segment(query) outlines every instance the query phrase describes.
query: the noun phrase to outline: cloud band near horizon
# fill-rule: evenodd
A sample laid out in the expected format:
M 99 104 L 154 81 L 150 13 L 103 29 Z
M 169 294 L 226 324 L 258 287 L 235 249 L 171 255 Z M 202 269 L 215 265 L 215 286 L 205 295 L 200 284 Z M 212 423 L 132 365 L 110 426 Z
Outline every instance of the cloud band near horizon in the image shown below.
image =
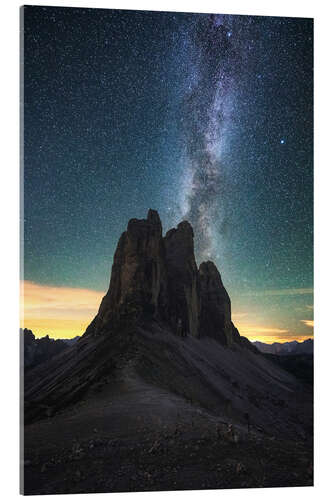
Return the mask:
M 70 338 L 78 335 L 82 335 L 89 324 L 97 313 L 101 301 L 104 294 L 105 293 L 88 289 L 65 287 L 58 287 L 38 284 L 31 281 L 23 281 L 21 284 L 21 317 L 20 325 L 33 331 L 37 338 L 47 335 L 54 338 Z
M 84 288 L 62 287 L 43 285 L 30 281 L 21 281 L 21 317 L 20 326 L 32 330 L 37 338 L 47 335 L 54 338 L 70 338 L 83 334 L 89 324 L 97 313 L 104 292 Z M 278 341 L 297 340 L 302 341 L 314 335 L 311 334 L 294 334 L 287 329 L 269 325 L 258 325 L 254 322 L 250 324 L 242 323 L 242 319 L 248 315 L 235 313 L 232 318 L 236 323 L 241 335 L 248 337 L 251 341 L 258 340 L 269 343 Z M 312 326 L 308 320 L 302 322 L 308 327 Z M 305 293 L 311 293 L 303 291 L 311 289 L 297 289 Z M 280 294 L 282 290 L 276 290 L 276 295 Z

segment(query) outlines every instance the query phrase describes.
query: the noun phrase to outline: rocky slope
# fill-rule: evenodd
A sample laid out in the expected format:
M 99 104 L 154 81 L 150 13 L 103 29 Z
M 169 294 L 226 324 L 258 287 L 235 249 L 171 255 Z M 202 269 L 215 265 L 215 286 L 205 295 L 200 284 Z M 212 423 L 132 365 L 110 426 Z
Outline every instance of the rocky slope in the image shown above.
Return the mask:
M 193 249 L 193 232 L 189 223 L 184 221 L 164 235 L 157 212 L 150 210 L 146 220 L 131 220 L 120 238 L 114 258 L 109 288 L 94 319 L 80 339 L 48 361 L 28 370 L 25 375 L 24 494 L 46 494 L 214 488 L 278 486 L 312 485 L 312 390 L 258 351 L 246 338 L 240 336 L 231 319 L 231 304 L 217 268 L 211 261 L 197 267 Z
M 78 342 L 52 359 L 29 372 L 25 379 L 25 422 L 38 420 L 62 411 L 76 402 L 92 398 L 95 390 L 107 385 L 113 394 L 128 385 L 138 387 L 145 383 L 157 392 L 163 390 L 165 401 L 177 394 L 186 401 L 215 414 L 244 424 L 244 415 L 249 415 L 253 424 L 269 433 L 278 432 L 292 434 L 304 432 L 304 425 L 309 427 L 311 418 L 303 420 L 297 416 L 299 399 L 303 387 L 294 377 L 264 358 L 246 338 L 240 336 L 231 319 L 231 303 L 216 266 L 211 262 L 202 263 L 198 269 L 194 256 L 193 231 L 188 221 L 182 222 L 163 237 L 161 224 L 157 211 L 149 210 L 146 220 L 129 220 L 127 230 L 121 236 L 115 253 L 109 288 L 94 319 Z M 137 406 L 144 404 L 137 393 Z

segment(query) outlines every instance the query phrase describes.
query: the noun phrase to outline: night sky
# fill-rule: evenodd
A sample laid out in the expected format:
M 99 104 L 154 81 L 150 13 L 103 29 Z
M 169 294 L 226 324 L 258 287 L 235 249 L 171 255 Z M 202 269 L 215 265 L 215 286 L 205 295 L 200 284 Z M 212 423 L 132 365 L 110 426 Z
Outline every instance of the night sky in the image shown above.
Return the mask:
M 234 322 L 241 332 L 251 338 L 278 339 L 309 338 L 313 332 L 313 25 L 312 19 L 147 12 L 72 8 L 24 7 L 24 280 L 42 287 L 67 287 L 105 292 L 108 286 L 113 255 L 119 237 L 131 217 L 144 218 L 149 208 L 158 209 L 165 231 L 187 218 L 194 227 L 197 263 L 209 259 L 216 263 L 231 298 Z M 67 328 L 63 336 L 75 334 Z

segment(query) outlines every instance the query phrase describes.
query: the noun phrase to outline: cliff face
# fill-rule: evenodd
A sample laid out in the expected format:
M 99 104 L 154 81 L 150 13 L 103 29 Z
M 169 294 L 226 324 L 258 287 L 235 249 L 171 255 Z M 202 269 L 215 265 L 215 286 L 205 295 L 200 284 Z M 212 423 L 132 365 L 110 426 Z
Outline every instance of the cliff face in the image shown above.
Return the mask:
M 201 264 L 199 270 L 200 295 L 201 301 L 200 330 L 200 335 L 212 337 L 226 345 L 230 345 L 235 341 L 237 337 L 233 336 L 233 326 L 231 320 L 231 304 L 229 296 L 222 283 L 220 274 L 213 262 L 208 261 Z
M 198 272 L 194 255 L 193 230 L 190 224 L 186 221 L 179 223 L 176 229 L 172 229 L 168 231 L 164 239 L 168 285 L 169 320 L 172 326 L 179 335 L 188 335 L 199 336 L 200 298 L 200 294 L 198 280 Z
M 118 243 L 114 258 L 109 289 L 101 304 L 96 321 L 96 331 L 111 321 L 118 321 L 122 318 L 138 318 L 144 313 L 157 317 L 165 305 L 166 295 L 166 273 L 161 223 L 157 211 L 149 210 L 147 219 L 143 220 L 131 219 L 128 224 L 127 230 L 122 234 Z
M 168 231 L 163 238 L 162 227 L 158 212 L 149 210 L 146 220 L 130 219 L 127 229 L 121 236 L 115 253 L 109 289 L 102 302 L 96 317 L 85 333 L 97 335 L 109 327 L 119 323 L 152 319 L 167 324 L 175 334 L 180 336 L 211 337 L 228 346 L 236 343 L 245 345 L 231 321 L 231 308 L 230 299 L 223 285 L 220 274 L 213 262 L 204 262 L 197 268 L 194 253 L 194 236 L 192 228 L 188 221 L 183 221 L 175 228 Z

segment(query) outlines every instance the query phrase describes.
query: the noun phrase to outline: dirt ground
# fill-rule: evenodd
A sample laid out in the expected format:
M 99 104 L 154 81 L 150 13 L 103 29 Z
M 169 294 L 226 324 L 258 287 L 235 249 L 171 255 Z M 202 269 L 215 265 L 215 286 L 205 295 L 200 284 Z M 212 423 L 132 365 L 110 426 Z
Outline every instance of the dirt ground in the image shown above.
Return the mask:
M 296 486 L 311 486 L 313 482 L 313 449 L 311 436 L 297 437 L 295 441 L 279 438 L 250 425 L 250 430 L 244 425 L 231 425 L 226 415 L 215 415 L 178 396 L 136 380 L 128 380 L 116 386 L 107 384 L 94 390 L 86 399 L 75 406 L 53 416 L 25 427 L 24 490 L 25 495 L 43 494 L 142 491 L 197 489 L 241 488 Z

